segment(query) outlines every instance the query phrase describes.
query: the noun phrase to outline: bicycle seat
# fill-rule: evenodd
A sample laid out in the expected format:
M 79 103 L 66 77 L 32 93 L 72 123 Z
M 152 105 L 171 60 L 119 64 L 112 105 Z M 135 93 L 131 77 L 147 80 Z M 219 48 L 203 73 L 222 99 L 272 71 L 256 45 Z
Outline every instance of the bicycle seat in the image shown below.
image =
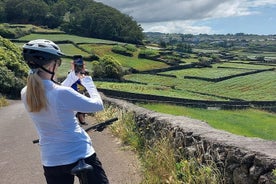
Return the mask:
M 71 170 L 71 174 L 74 175 L 78 175 L 82 173 L 86 173 L 85 172 L 93 170 L 93 167 L 90 165 L 84 162 L 86 161 L 84 159 L 80 159 L 75 167 Z

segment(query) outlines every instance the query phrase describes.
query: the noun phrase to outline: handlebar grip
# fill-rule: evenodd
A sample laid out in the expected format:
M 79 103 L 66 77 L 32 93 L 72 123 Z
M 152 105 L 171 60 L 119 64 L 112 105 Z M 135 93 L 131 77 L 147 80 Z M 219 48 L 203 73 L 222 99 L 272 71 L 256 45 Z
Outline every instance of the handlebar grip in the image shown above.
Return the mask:
M 34 140 L 33 141 L 32 140 L 33 144 L 35 144 L 39 143 L 39 139 Z

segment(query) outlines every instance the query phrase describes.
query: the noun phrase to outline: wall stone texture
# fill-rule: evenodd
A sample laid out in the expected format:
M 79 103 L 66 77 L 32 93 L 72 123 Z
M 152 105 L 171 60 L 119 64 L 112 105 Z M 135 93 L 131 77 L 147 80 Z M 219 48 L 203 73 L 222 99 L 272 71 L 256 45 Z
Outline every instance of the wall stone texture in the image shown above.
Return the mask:
M 225 175 L 226 184 L 274 184 L 276 179 L 271 172 L 276 168 L 276 141 L 269 141 L 257 138 L 250 138 L 236 135 L 220 130 L 215 129 L 211 127 L 206 123 L 198 120 L 182 116 L 176 116 L 154 112 L 127 102 L 123 100 L 109 98 L 103 95 L 103 99 L 105 103 L 115 106 L 128 112 L 133 112 L 137 126 L 142 130 L 144 138 L 150 141 L 154 141 L 164 135 L 170 137 L 171 143 L 174 147 L 177 150 L 182 154 L 179 156 L 187 158 L 192 157 L 214 160 L 221 172 Z

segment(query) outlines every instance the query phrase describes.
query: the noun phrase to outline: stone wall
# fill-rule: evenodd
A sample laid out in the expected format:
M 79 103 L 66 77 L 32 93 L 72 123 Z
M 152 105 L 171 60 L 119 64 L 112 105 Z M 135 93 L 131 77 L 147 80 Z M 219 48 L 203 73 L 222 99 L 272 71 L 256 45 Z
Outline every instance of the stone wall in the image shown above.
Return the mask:
M 166 114 L 158 113 L 139 107 L 125 101 L 106 97 L 103 94 L 103 98 L 106 104 L 111 104 L 117 106 L 125 111 L 134 113 L 136 123 L 144 132 L 143 136 L 149 140 L 155 140 L 161 135 L 166 135 L 172 138 L 172 143 L 177 149 L 181 149 L 183 156 L 194 157 L 202 157 L 206 159 L 211 159 L 215 161 L 219 167 L 222 173 L 225 173 L 226 183 L 233 184 L 272 184 L 273 182 L 272 170 L 276 168 L 276 141 L 268 141 L 257 138 L 250 138 L 236 135 L 210 127 L 207 123 L 182 116 L 174 116 Z

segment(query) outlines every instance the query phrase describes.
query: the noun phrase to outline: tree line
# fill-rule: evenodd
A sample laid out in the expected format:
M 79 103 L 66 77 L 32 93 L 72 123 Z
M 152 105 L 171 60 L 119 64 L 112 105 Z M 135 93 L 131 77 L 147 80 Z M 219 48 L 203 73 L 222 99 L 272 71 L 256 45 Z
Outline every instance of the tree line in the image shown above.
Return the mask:
M 115 9 L 101 3 L 90 0 L 14 0 L 0 0 L 0 23 L 10 23 L 31 24 L 43 26 L 46 26 L 52 29 L 55 28 L 59 28 L 63 31 L 69 34 L 73 34 L 81 36 L 105 39 L 130 43 L 141 44 L 144 37 L 142 27 L 131 17 Z

